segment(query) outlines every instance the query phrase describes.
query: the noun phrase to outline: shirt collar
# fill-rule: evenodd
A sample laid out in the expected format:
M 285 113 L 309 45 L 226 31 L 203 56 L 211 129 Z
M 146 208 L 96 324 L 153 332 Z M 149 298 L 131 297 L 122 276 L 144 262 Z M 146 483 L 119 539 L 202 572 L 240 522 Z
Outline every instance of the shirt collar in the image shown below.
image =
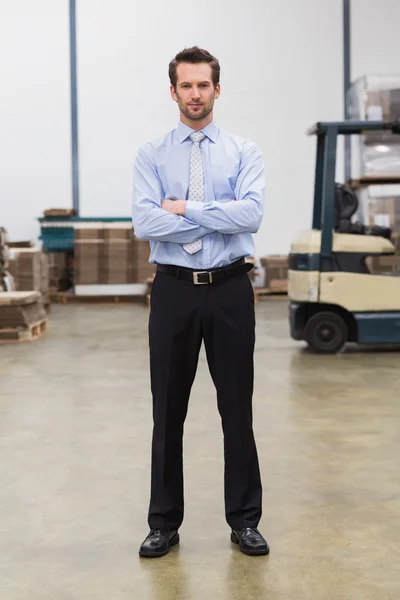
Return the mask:
M 195 130 L 184 124 L 183 122 L 179 121 L 178 125 L 176 130 L 179 143 L 183 143 Z M 211 123 L 199 131 L 204 133 L 211 141 L 215 143 L 217 141 L 219 130 L 213 120 Z

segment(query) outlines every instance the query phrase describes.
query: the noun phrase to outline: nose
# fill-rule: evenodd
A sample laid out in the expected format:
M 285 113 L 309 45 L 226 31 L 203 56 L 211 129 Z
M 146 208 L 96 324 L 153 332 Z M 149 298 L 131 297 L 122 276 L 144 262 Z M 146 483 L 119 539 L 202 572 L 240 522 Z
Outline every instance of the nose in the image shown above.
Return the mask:
M 192 90 L 192 97 L 194 100 L 198 100 L 200 97 L 200 93 L 198 88 L 197 87 L 193 87 Z

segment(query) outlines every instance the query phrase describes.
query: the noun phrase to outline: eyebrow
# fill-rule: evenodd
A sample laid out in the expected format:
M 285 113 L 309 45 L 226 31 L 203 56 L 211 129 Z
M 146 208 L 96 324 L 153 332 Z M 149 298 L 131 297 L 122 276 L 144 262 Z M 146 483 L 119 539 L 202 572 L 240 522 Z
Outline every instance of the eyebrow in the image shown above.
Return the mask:
M 202 81 L 198 83 L 200 84 L 199 85 L 205 84 L 209 84 L 211 82 L 209 81 Z M 191 85 L 191 83 L 186 81 L 183 82 L 182 81 L 180 85 Z

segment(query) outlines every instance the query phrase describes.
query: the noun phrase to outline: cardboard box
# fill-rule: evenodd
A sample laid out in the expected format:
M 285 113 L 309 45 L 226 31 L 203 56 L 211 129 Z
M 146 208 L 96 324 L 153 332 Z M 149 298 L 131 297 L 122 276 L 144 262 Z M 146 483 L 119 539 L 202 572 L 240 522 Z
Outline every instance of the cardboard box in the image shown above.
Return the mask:
M 287 292 L 288 270 L 288 255 L 269 255 L 260 259 L 260 263 L 264 270 L 264 283 L 263 287 L 275 292 Z
M 45 217 L 64 217 L 74 216 L 78 215 L 76 209 L 56 208 L 52 208 L 44 210 L 43 215 Z
M 105 225 L 103 231 L 103 238 L 106 240 L 125 240 L 129 241 L 133 240 L 133 230 L 132 225 L 125 222 L 118 222 Z
M 132 226 L 124 222 L 116 223 L 106 223 L 101 226 L 97 224 L 92 227 L 81 227 L 75 230 L 75 285 L 109 284 L 110 285 L 144 283 L 148 277 L 155 272 L 155 266 L 149 264 L 150 243 L 139 240 L 134 236 Z
M 133 283 L 136 279 L 136 248 L 132 239 L 110 239 L 105 241 L 104 250 L 104 274 L 105 272 L 104 283 L 115 284 Z
M 387 256 L 372 256 L 367 258 L 366 264 L 371 273 L 378 274 L 390 274 L 396 273 L 400 271 L 400 257 L 397 255 L 389 255 Z
M 16 291 L 42 291 L 42 253 L 40 249 L 36 248 L 15 248 L 10 250 L 10 263 L 9 270 L 14 279 Z
M 39 292 L 5 292 L 0 295 L 0 330 L 7 329 L 24 328 L 46 319 L 46 313 L 44 308 L 42 299 Z
M 94 284 L 99 282 L 99 272 L 101 255 L 104 242 L 93 238 L 93 240 L 75 240 L 75 267 L 74 282 L 77 284 Z
M 149 277 L 150 277 L 154 274 L 156 269 L 155 265 L 149 263 L 150 250 L 150 246 L 149 242 L 143 241 L 135 238 L 136 249 L 137 255 L 137 271 L 136 275 L 138 283 L 145 283 Z
M 86 224 L 85 227 L 74 228 L 75 236 L 75 240 L 78 241 L 99 240 L 103 240 L 104 236 L 103 234 L 103 230 L 97 226 L 95 227 L 90 227 Z
M 61 288 L 65 290 L 65 286 L 61 283 L 66 281 L 69 277 L 68 271 L 69 269 L 69 255 L 65 252 L 54 252 L 52 253 L 46 253 L 48 263 L 49 279 L 49 289 L 53 292 L 60 291 Z

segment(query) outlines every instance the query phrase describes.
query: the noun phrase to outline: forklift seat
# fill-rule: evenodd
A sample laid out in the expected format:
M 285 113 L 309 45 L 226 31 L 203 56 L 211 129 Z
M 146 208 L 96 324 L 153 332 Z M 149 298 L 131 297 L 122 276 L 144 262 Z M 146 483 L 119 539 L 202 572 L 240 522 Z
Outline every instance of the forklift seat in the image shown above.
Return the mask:
M 339 233 L 346 233 L 362 235 L 373 235 L 383 237 L 391 241 L 392 233 L 391 228 L 376 226 L 369 227 L 358 221 L 355 222 L 351 220 L 357 210 L 359 205 L 358 198 L 354 191 L 349 187 L 343 184 L 335 183 L 335 231 Z

